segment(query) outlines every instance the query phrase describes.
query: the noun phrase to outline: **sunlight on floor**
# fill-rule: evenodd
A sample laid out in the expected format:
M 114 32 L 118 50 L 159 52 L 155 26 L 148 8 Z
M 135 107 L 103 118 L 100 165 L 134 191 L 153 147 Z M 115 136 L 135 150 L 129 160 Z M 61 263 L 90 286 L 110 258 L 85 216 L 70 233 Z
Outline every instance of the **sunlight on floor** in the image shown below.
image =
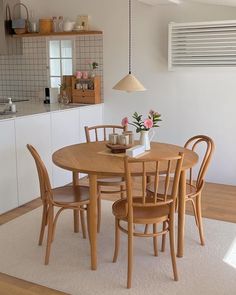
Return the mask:
M 223 261 L 233 267 L 236 268 L 236 238 L 235 238 L 229 249 L 224 258 Z

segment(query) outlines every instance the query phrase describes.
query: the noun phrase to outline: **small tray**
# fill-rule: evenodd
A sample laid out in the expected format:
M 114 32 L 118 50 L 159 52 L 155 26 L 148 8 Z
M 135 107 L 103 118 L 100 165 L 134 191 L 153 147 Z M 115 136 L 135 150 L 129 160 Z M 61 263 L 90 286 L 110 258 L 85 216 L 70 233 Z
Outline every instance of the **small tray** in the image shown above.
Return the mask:
M 109 144 L 109 143 L 105 145 L 110 149 L 112 153 L 116 154 L 121 153 L 125 153 L 126 149 L 128 149 L 132 147 L 132 145 L 117 145 Z

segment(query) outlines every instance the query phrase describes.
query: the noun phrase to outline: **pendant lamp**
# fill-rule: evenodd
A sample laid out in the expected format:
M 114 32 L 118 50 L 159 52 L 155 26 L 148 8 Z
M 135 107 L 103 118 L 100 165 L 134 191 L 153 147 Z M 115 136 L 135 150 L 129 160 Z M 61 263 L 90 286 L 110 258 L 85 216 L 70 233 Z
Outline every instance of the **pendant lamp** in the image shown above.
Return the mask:
M 134 92 L 143 91 L 147 90 L 144 87 L 132 73 L 131 68 L 131 64 L 132 46 L 132 34 L 131 36 L 132 30 L 132 12 L 131 1 L 133 0 L 128 0 L 129 6 L 129 70 L 128 75 L 127 75 L 116 84 L 113 88 L 113 89 L 118 90 L 129 92 Z

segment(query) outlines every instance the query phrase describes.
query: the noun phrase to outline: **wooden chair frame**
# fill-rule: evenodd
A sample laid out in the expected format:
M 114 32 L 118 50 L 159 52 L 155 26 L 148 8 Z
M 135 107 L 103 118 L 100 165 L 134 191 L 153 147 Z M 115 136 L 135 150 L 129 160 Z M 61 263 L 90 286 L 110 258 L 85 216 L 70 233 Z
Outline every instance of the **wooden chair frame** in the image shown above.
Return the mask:
M 114 177 L 110 176 L 112 177 L 100 178 L 97 180 L 98 186 L 98 218 L 97 229 L 98 233 L 100 231 L 101 221 L 101 195 L 104 194 L 111 194 L 120 193 L 122 199 L 123 197 L 124 199 L 126 190 L 125 187 L 125 182 L 123 178 L 118 177 Z M 94 133 L 95 137 L 95 141 L 107 141 L 109 136 L 108 131 L 110 128 L 110 132 L 115 133 L 118 131 L 122 131 L 123 132 L 127 131 L 127 126 L 113 125 L 109 124 L 107 125 L 98 125 L 89 127 L 87 126 L 84 127 L 85 129 L 86 140 L 88 143 L 92 141 L 91 138 L 91 133 Z M 102 138 L 99 138 L 99 130 L 102 130 Z M 108 190 L 112 187 L 119 187 L 119 189 L 114 189 Z M 102 187 L 106 187 L 106 190 L 103 190 Z
M 183 155 L 181 152 L 178 156 L 160 160 L 151 159 L 147 161 L 140 159 L 131 159 L 125 156 L 124 164 L 126 179 L 127 195 L 127 199 L 123 199 L 116 201 L 113 205 L 113 213 L 115 216 L 115 247 L 113 259 L 113 262 L 116 262 L 118 257 L 120 240 L 120 230 L 128 235 L 128 259 L 127 282 L 127 288 L 131 288 L 133 261 L 133 237 L 149 237 L 153 238 L 154 254 L 156 256 L 158 255 L 157 242 L 157 237 L 169 233 L 170 239 L 170 245 L 172 264 L 174 276 L 174 280 L 178 280 L 175 252 L 174 239 L 174 221 L 175 205 L 178 192 L 178 188 L 183 159 Z M 132 169 L 132 165 L 141 165 L 142 188 L 141 197 L 135 197 L 133 194 Z M 160 167 L 165 161 L 167 165 L 167 170 L 165 174 L 165 191 L 162 196 L 162 201 L 159 201 L 158 189 L 160 180 Z M 154 194 L 150 197 L 148 196 L 146 188 L 147 184 L 147 179 L 150 172 L 150 165 L 155 168 L 154 177 Z M 149 224 L 153 224 L 153 230 L 151 233 L 139 231 L 137 231 L 135 225 L 140 224 L 144 225 Z M 170 181 L 170 177 L 174 169 L 174 178 L 170 197 L 167 193 L 169 189 Z M 161 231 L 157 232 L 157 224 L 161 223 L 165 222 L 168 226 Z M 126 223 L 128 228 L 124 227 L 122 223 Z
M 187 189 L 185 201 L 190 201 L 192 205 L 196 224 L 198 228 L 200 240 L 201 245 L 205 245 L 205 241 L 204 237 L 202 220 L 201 199 L 202 192 L 204 185 L 205 180 L 204 179 L 212 157 L 215 147 L 213 140 L 209 137 L 205 135 L 196 135 L 188 140 L 183 147 L 189 149 L 196 152 L 197 147 L 202 144 L 205 144 L 205 152 L 202 158 L 196 181 L 193 180 L 193 173 L 194 167 L 189 169 L 188 173 L 187 182 Z M 154 185 L 152 183 L 148 188 L 148 192 L 152 195 L 154 191 L 152 186 Z M 163 236 L 162 241 L 162 251 L 166 250 L 165 249 L 165 236 Z M 165 222 L 162 227 L 165 228 Z M 147 225 L 146 230 L 147 232 L 148 227 Z
M 81 212 L 81 221 L 82 227 L 83 237 L 86 238 L 86 228 L 84 218 L 84 211 L 89 210 L 89 199 L 81 201 L 80 200 L 80 188 L 78 185 L 76 188 L 70 187 L 72 192 L 78 195 L 78 201 L 70 203 L 68 202 L 62 202 L 62 203 L 54 201 L 53 196 L 55 190 L 63 190 L 65 187 L 54 189 L 51 188 L 50 180 L 48 174 L 47 170 L 41 158 L 35 148 L 31 145 L 27 144 L 27 147 L 34 159 L 36 164 L 39 180 L 40 187 L 40 191 L 43 207 L 41 227 L 40 232 L 38 245 L 42 245 L 45 229 L 48 225 L 47 242 L 45 260 L 45 265 L 48 265 L 51 247 L 53 241 L 55 236 L 55 231 L 58 218 L 61 212 L 67 209 L 77 210 Z M 59 209 L 54 217 L 54 209 L 55 207 L 59 208 Z
M 202 217 L 201 200 L 202 192 L 204 185 L 205 181 L 204 179 L 208 168 L 212 158 L 213 153 L 215 149 L 215 145 L 212 139 L 205 135 L 198 135 L 191 138 L 185 143 L 184 147 L 196 151 L 197 147 L 201 144 L 205 144 L 205 152 L 201 162 L 199 170 L 197 174 L 197 178 L 195 182 L 193 180 L 193 168 L 189 169 L 189 176 L 187 184 L 188 186 L 192 187 L 194 192 L 186 194 L 186 201 L 190 201 L 192 205 L 196 223 L 197 227 L 198 227 L 201 245 L 205 245 L 205 240 L 203 230 Z

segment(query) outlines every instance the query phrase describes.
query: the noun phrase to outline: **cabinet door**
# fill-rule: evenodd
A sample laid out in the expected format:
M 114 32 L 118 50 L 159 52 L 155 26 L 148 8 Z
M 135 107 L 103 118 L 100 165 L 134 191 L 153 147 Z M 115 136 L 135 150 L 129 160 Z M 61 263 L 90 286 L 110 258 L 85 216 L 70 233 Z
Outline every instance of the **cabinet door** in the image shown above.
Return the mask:
M 90 127 L 91 126 L 98 125 L 102 125 L 104 120 L 103 117 L 103 104 L 97 104 L 99 105 L 95 105 L 83 107 L 80 108 L 80 115 L 79 117 L 80 121 L 79 138 L 81 143 L 86 141 L 85 133 L 84 128 L 86 126 Z
M 0 132 L 1 136 L 0 147 L 0 214 L 10 210 L 18 206 L 17 189 L 16 163 L 15 144 L 15 135 L 14 120 L 10 120 L 8 121 L 4 121 L 0 122 Z
M 48 171 L 49 177 L 51 178 L 52 171 L 51 150 L 51 145 L 50 124 L 51 126 L 50 114 L 41 114 L 39 115 L 18 118 L 15 120 L 16 136 L 17 165 L 18 185 L 19 206 L 26 203 L 40 196 L 39 189 L 39 184 L 36 166 L 34 161 L 31 155 L 26 146 L 28 143 L 34 146 L 40 155 Z
M 79 110 L 77 109 L 71 110 L 63 111 L 52 113 L 51 118 L 51 123 L 52 145 L 52 152 L 53 152 L 65 146 L 66 146 L 78 143 L 79 139 Z M 62 169 L 58 167 L 53 164 L 53 186 L 56 187 L 64 185 L 68 183 L 72 182 L 72 172 Z

